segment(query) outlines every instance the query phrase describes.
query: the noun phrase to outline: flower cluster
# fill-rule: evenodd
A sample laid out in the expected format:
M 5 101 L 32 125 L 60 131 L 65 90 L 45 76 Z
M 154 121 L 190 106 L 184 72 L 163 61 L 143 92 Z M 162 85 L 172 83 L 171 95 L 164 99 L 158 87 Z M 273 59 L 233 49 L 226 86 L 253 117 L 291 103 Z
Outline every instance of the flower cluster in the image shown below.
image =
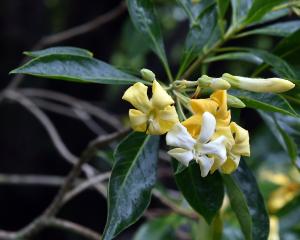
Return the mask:
M 129 109 L 129 115 L 131 126 L 135 131 L 143 132 L 154 135 L 161 135 L 166 133 L 166 144 L 173 148 L 167 153 L 187 167 L 190 161 L 194 160 L 199 164 L 202 178 L 218 170 L 226 174 L 230 174 L 237 169 L 241 156 L 250 156 L 249 132 L 231 120 L 231 113 L 228 107 L 228 98 L 227 89 L 231 86 L 258 92 L 268 91 L 273 92 L 280 92 L 280 89 L 288 90 L 294 87 L 292 83 L 286 80 L 280 79 L 268 79 L 262 80 L 240 77 L 236 77 L 228 74 L 224 74 L 221 79 L 214 79 L 207 76 L 202 76 L 196 83 L 183 80 L 179 85 L 186 84 L 199 87 L 207 86 L 214 90 L 210 97 L 205 99 L 189 99 L 186 107 L 191 111 L 192 115 L 180 123 L 174 104 L 174 100 L 158 82 L 152 72 L 148 70 L 142 70 L 142 75 L 145 80 L 152 81 L 152 96 L 149 100 L 148 93 L 148 87 L 139 82 L 127 89 L 122 98 L 132 104 L 136 109 Z

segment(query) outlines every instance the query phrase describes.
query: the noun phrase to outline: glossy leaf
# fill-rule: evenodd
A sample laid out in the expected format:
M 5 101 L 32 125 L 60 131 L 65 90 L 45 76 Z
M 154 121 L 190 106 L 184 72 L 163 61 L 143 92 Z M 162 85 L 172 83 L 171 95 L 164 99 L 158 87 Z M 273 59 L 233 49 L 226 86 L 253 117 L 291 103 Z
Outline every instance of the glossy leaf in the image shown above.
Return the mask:
M 290 54 L 300 49 L 299 40 L 300 42 L 300 30 L 299 30 L 294 33 L 281 41 L 276 47 L 274 51 L 275 54 L 279 56 L 286 57 Z
M 142 225 L 135 235 L 133 239 L 134 240 L 176 240 L 177 238 L 175 232 L 176 234 L 176 229 L 182 220 L 182 218 L 177 215 L 173 214 L 168 216 L 153 219 L 149 221 Z
M 27 51 L 23 53 L 26 55 L 34 58 L 44 56 L 53 54 L 70 55 L 80 56 L 87 57 L 93 57 L 93 53 L 85 49 L 73 47 L 51 47 L 53 48 L 42 49 L 44 50 L 32 51 Z
M 34 59 L 22 66 L 12 71 L 11 73 L 18 73 L 31 75 L 41 77 L 49 78 L 86 83 L 116 84 L 129 84 L 137 82 L 145 82 L 137 78 L 121 71 L 106 63 L 96 59 L 88 57 L 69 55 L 51 54 L 53 55 L 48 55 L 39 57 Z
M 241 226 L 244 236 L 246 240 L 267 240 L 269 231 L 269 221 L 267 212 L 264 203 L 264 201 L 257 184 L 255 178 L 248 167 L 242 158 L 238 168 L 232 175 L 223 175 L 224 182 L 226 186 L 226 188 L 230 201 L 231 206 L 237 217 Z
M 293 21 L 281 22 L 272 24 L 261 28 L 257 28 L 240 34 L 237 36 L 242 37 L 258 34 L 274 36 L 285 37 L 295 32 L 300 29 L 300 20 L 295 20 Z
M 227 10 L 230 2 L 230 0 L 217 0 L 218 8 L 219 15 L 221 18 L 225 16 Z
M 242 22 L 245 24 L 250 24 L 263 18 L 264 15 L 268 12 L 272 10 L 272 8 L 276 6 L 285 1 L 286 0 L 254 0 L 252 5 L 248 13 L 246 19 Z
M 275 115 L 268 114 L 264 112 L 260 111 L 259 112 L 261 116 L 267 125 L 270 129 L 276 140 L 278 141 L 289 156 L 293 165 L 300 171 L 300 159 L 298 155 L 298 147 L 295 140 L 300 138 L 300 118 L 296 118 L 277 114 Z M 300 145 L 300 141 L 298 141 L 299 147 Z
M 152 0 L 128 0 L 128 10 L 132 21 L 137 30 L 144 34 L 145 38 L 151 45 L 154 52 L 158 55 L 162 62 L 166 65 L 167 61 L 162 36 L 158 20 L 156 16 L 154 5 Z
M 246 16 L 248 12 L 252 5 L 253 0 L 231 0 L 232 12 L 232 24 L 235 25 L 242 21 Z
M 155 184 L 156 180 L 156 168 L 158 155 L 159 141 L 159 136 L 154 136 L 146 135 L 143 133 L 133 132 L 120 143 L 114 154 L 115 161 L 109 183 L 108 198 L 108 216 L 103 238 L 103 240 L 110 240 L 129 226 L 137 221 L 141 216 L 150 203 L 151 195 L 151 191 Z
M 224 196 L 224 188 L 223 184 L 222 179 L 218 171 L 211 175 L 210 173 L 207 177 L 201 177 L 200 166 L 194 161 L 192 161 L 189 166 L 185 169 L 175 174 L 175 180 L 178 187 L 184 196 L 187 201 L 193 209 L 203 216 L 208 223 L 211 223 L 214 217 L 220 208 L 222 204 Z
M 245 103 L 247 107 L 255 109 L 260 109 L 266 111 L 273 112 L 277 112 L 288 115 L 293 116 L 297 116 L 297 114 L 285 98 L 278 94 L 266 93 L 254 93 L 246 91 L 235 90 L 231 90 L 230 93 L 231 94 L 239 98 Z
M 263 60 L 255 55 L 251 53 L 245 52 L 230 52 L 232 53 L 227 53 L 216 56 L 211 57 L 204 61 L 206 63 L 218 61 L 229 60 L 240 60 L 252 63 L 257 64 L 257 65 L 263 63 Z

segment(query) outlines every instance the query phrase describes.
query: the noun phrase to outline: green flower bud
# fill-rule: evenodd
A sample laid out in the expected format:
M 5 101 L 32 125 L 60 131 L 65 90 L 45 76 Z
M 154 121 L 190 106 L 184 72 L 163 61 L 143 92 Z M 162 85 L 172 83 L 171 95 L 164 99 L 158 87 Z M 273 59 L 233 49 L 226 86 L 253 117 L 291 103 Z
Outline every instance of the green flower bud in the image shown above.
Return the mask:
M 232 95 L 227 94 L 227 102 L 228 106 L 236 108 L 245 108 L 246 106 L 240 99 Z
M 142 76 L 143 79 L 147 81 L 153 82 L 155 79 L 155 75 L 151 70 L 143 68 L 140 72 Z
M 198 85 L 201 87 L 205 87 L 212 88 L 214 90 L 226 90 L 230 88 L 231 86 L 228 82 L 221 78 L 212 78 L 206 75 L 202 75 L 198 80 Z

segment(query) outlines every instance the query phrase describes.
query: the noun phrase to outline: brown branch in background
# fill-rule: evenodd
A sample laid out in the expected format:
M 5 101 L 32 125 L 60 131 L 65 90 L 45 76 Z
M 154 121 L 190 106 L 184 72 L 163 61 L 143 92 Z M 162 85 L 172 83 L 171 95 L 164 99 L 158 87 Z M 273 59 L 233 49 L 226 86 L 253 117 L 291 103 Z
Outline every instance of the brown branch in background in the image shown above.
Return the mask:
M 109 113 L 102 109 L 89 103 L 71 96 L 53 91 L 49 90 L 30 88 L 23 88 L 18 90 L 19 92 L 28 97 L 41 98 L 43 98 L 51 100 L 60 102 L 71 106 L 77 109 L 84 111 L 93 116 L 104 122 L 115 129 L 119 129 L 123 126 L 122 125 L 118 119 Z
M 95 240 L 99 240 L 101 239 L 101 235 L 98 233 L 90 229 L 78 224 L 69 221 L 56 218 L 50 218 L 45 222 L 45 226 L 48 227 L 52 227 L 60 229 L 67 230 L 81 236 L 85 237 L 86 239 Z
M 38 50 L 50 45 L 56 44 L 60 42 L 68 40 L 74 37 L 82 35 L 95 30 L 107 23 L 112 21 L 123 14 L 127 9 L 126 5 L 126 1 L 122 1 L 118 6 L 110 11 L 95 18 L 94 19 L 83 24 L 66 30 L 61 32 L 44 37 L 37 42 L 31 50 L 32 51 Z M 17 74 L 12 80 L 10 84 L 8 85 L 7 89 L 14 89 L 20 84 L 24 77 L 25 76 L 21 74 Z M 30 58 L 26 57 L 21 61 L 21 65 L 25 63 Z

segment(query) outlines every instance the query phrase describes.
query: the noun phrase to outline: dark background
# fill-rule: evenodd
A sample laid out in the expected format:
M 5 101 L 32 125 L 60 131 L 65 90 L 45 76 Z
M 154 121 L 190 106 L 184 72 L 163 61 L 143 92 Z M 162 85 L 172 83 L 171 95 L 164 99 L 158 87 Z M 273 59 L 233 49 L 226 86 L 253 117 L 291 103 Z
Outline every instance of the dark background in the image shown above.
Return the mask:
M 92 0 L 85 1 L 79 0 L 0 0 L 0 7 L 0 88 L 4 89 L 14 76 L 7 74 L 13 69 L 20 65 L 23 58 L 22 52 L 31 49 L 43 37 L 81 24 L 109 11 L 121 2 L 117 0 L 104 1 Z M 17 103 L 6 99 L 0 102 L 0 149 L 1 153 L 0 164 L 0 173 L 33 174 L 40 174 L 66 176 L 71 166 L 59 155 L 41 124 L 26 110 Z M 165 77 L 159 62 L 149 50 L 138 34 L 133 29 L 126 11 L 121 16 L 93 31 L 57 44 L 85 48 L 93 52 L 95 57 L 104 61 L 112 63 L 121 69 L 137 74 L 136 70 L 146 66 L 154 70 L 161 79 Z M 20 186 L 0 185 L 0 229 L 15 231 L 26 225 L 46 208 L 57 192 L 57 187 Z M 121 89 L 108 86 L 89 84 L 82 84 L 26 77 L 20 87 L 26 87 L 45 88 L 65 93 L 91 102 L 104 108 L 108 111 L 120 116 L 126 113 L 128 108 L 126 104 L 120 104 Z M 88 191 L 74 199 L 63 208 L 58 216 L 87 226 L 99 232 L 103 230 L 106 218 L 106 202 L 104 198 L 92 191 Z M 53 113 L 47 112 L 71 152 L 77 155 L 81 153 L 91 139 L 97 137 L 79 122 Z M 183 21 L 175 26 L 173 21 L 166 19 L 162 19 L 168 55 L 171 63 L 172 70 L 176 70 L 180 53 L 180 45 L 185 37 L 187 22 Z M 208 70 L 216 75 L 220 74 L 225 70 L 235 74 L 248 74 L 252 69 L 241 63 L 232 63 L 225 66 L 218 63 Z M 46 229 L 34 239 L 80 239 L 68 233 L 50 229 Z M 239 42 L 248 46 L 254 46 L 266 49 L 271 49 L 277 39 L 266 37 L 257 38 Z M 260 119 L 251 111 L 245 111 L 241 119 L 249 119 L 244 124 L 245 128 L 255 129 Z M 124 233 L 120 239 L 128 239 L 128 235 L 135 227 Z M 108 132 L 113 131 L 104 125 Z

